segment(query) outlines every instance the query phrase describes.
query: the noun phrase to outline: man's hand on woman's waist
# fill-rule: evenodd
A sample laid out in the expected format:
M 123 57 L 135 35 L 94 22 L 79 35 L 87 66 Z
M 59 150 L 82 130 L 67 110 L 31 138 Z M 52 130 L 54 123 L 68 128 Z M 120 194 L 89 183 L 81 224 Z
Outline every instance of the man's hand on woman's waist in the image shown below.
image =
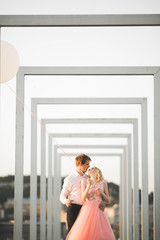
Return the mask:
M 68 207 L 72 205 L 71 204 L 73 201 L 74 200 L 66 199 L 65 205 Z

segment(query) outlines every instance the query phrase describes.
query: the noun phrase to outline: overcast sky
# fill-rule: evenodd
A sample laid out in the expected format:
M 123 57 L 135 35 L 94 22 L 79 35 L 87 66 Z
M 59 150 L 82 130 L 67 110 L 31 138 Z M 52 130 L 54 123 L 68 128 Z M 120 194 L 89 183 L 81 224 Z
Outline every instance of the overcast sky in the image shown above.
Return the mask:
M 160 13 L 160 5 L 159 0 L 137 0 L 133 1 L 121 0 L 122 1 L 116 0 L 111 1 L 109 0 L 80 0 L 82 1 L 74 0 L 48 0 L 44 1 L 40 0 L 33 0 L 35 1 L 30 0 L 26 1 L 16 0 L 10 1 L 12 0 L 0 0 L 0 4 L 1 6 L 0 10 L 0 14 L 72 14 L 81 14 L 83 13 L 90 14 L 96 13 L 107 14 L 111 13 L 115 14 L 119 13 L 128 14 L 136 13 L 140 14 L 144 13 Z
M 20 65 L 23 66 L 160 66 L 160 27 L 104 28 L 100 28 L 2 28 L 1 34 L 3 39 L 9 42 L 15 46 L 20 57 Z M 25 89 L 25 138 L 24 161 L 24 174 L 30 174 L 30 113 L 29 111 L 31 98 L 36 97 L 148 97 L 149 139 L 149 190 L 153 190 L 153 81 L 152 77 L 146 76 L 137 76 L 130 77 L 126 76 L 92 77 L 69 77 L 65 76 L 53 77 L 28 76 L 26 80 Z M 0 14 L 95 14 L 120 13 L 124 14 L 141 13 L 160 13 L 160 5 L 158 1 L 136 1 L 132 2 L 126 1 L 36 1 L 26 1 L 28 2 L 16 1 L 0 0 Z M 127 117 L 140 119 L 140 107 L 136 105 L 130 106 L 111 105 L 99 106 L 55 106 L 51 105 L 38 107 L 38 118 L 72 118 L 76 117 L 83 118 L 114 118 Z M 1 87 L 1 151 L 0 155 L 1 161 L 0 175 L 14 174 L 15 154 L 15 95 L 4 83 Z M 65 125 L 47 126 L 49 132 L 87 132 L 91 133 L 98 132 L 104 133 L 117 132 L 132 132 L 132 126 L 108 125 L 75 125 L 69 126 Z M 103 172 L 107 180 L 119 183 L 119 160 L 116 158 L 93 158 L 93 164 L 103 168 Z M 74 139 L 57 139 L 61 145 L 64 143 L 69 144 L 77 143 L 93 144 L 122 144 L 127 142 L 123 139 L 108 140 Z M 62 175 L 68 174 L 72 167 L 72 162 L 63 157 L 62 166 Z M 12 89 L 16 90 L 16 78 L 8 82 Z M 38 175 L 40 172 L 40 150 L 38 153 Z M 141 154 L 139 166 L 141 169 Z M 82 148 L 79 152 L 85 152 Z M 101 149 L 95 151 L 103 152 Z

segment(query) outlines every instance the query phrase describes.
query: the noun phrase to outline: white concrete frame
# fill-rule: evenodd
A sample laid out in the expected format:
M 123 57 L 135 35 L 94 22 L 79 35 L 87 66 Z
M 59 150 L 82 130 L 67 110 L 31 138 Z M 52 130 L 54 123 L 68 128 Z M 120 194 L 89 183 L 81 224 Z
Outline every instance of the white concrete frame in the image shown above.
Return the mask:
M 49 138 L 48 143 L 49 141 L 49 147 L 48 151 L 49 153 L 48 164 L 50 167 L 48 168 L 52 169 L 52 162 L 51 164 L 52 158 L 52 154 L 50 149 L 53 143 L 52 142 L 51 138 L 85 138 L 83 137 L 92 138 L 127 138 L 128 148 L 127 146 L 128 154 L 128 160 L 131 161 L 132 161 L 131 154 L 131 147 L 132 143 L 131 138 L 131 134 L 111 134 L 97 133 L 93 134 L 81 133 L 61 134 L 63 133 L 59 134 L 55 133 L 57 134 L 49 134 Z M 132 201 L 128 207 L 129 209 L 130 207 L 131 215 L 128 210 L 127 220 L 129 215 L 131 218 L 131 222 L 129 221 L 127 221 L 128 224 L 129 222 L 131 226 L 127 225 L 128 229 L 130 227 L 130 230 L 128 230 L 128 234 L 132 235 L 132 205 Z M 49 180 L 51 184 L 48 187 L 48 200 L 49 202 L 51 198 L 52 200 L 52 193 L 50 190 L 51 187 L 52 189 L 52 172 L 50 172 L 50 177 L 48 173 L 48 182 Z M 52 232 L 51 231 L 52 227 L 52 222 L 51 220 L 52 218 L 53 217 L 48 215 L 48 221 L 50 218 L 50 221 L 48 223 L 48 231 Z M 50 206 L 50 211 L 48 207 L 48 213 L 52 214 L 52 207 L 51 203 L 47 205 Z M 59 184 L 58 183 L 57 181 L 54 181 L 54 185 L 55 187 Z M 44 155 L 45 157 L 45 147 L 43 147 Z M 122 227 L 121 229 L 121 236 L 124 236 L 124 232 L 122 235 Z M 121 228 L 122 226 L 122 217 L 121 219 Z M 137 227 L 138 229 L 138 224 L 139 220 L 137 223 Z M 56 174 L 56 170 L 54 169 L 55 174 Z M 134 190 L 139 192 L 138 188 L 137 190 Z M 133 232 L 134 230 L 134 225 L 133 227 Z M 57 226 L 57 223 L 54 225 Z M 131 239 L 131 236 L 128 238 Z M 54 196 L 56 196 L 55 193 Z M 52 236 L 51 233 L 50 236 Z M 51 239 L 51 238 L 52 237 L 48 238 Z M 56 157 L 55 160 L 56 162 Z M 138 205 L 137 208 L 139 207 Z M 131 202 L 131 199 L 130 200 Z M 57 230 L 57 227 L 56 228 Z M 121 238 L 122 240 L 122 237 Z
M 87 26 L 85 27 L 103 26 L 105 27 L 110 26 L 114 27 L 119 26 L 119 27 L 124 26 L 160 26 L 160 14 L 134 14 L 126 15 L 128 14 L 115 15 L 111 14 L 109 15 L 103 14 L 105 15 L 4 15 L 0 16 L 0 40 L 1 38 L 1 27 L 19 27 L 36 26 L 34 27 L 43 26 L 47 27 L 50 26 L 67 26 L 65 27 L 74 26 Z M 160 180 L 160 165 L 159 161 L 160 155 L 160 150 L 159 146 L 160 138 L 160 105 L 159 107 L 160 100 L 160 96 L 159 92 L 160 86 L 160 67 L 111 67 L 110 68 L 111 73 L 106 74 L 118 75 L 122 74 L 126 75 L 133 75 L 137 74 L 144 75 L 152 75 L 154 78 L 154 110 L 155 114 L 154 125 L 154 182 L 155 180 L 154 187 L 154 239 L 160 239 L 160 230 L 159 226 L 160 218 L 160 188 L 159 184 Z M 22 225 L 19 230 L 14 225 L 14 239 L 20 240 L 22 235 Z M 23 133 L 23 123 L 18 130 L 16 139 L 21 141 L 21 129 Z M 16 147 L 16 160 L 18 163 L 17 156 L 20 161 L 23 151 L 23 146 L 19 154 L 17 152 L 17 145 Z M 144 225 L 142 228 L 142 239 L 147 240 L 148 238 L 147 234 L 144 234 Z M 20 179 L 22 182 L 22 177 L 20 172 L 19 176 L 15 176 L 15 184 Z M 97 67 L 91 67 L 92 70 L 90 74 L 97 74 Z M 16 122 L 19 123 L 18 117 L 20 113 L 18 113 Z M 20 216 L 22 216 L 22 212 L 20 212 Z M 77 73 L 73 71 L 72 74 Z M 100 70 L 100 74 L 105 74 L 101 72 Z M 23 169 L 23 162 L 21 167 Z M 17 219 L 16 214 L 15 215 L 15 219 Z M 103 67 L 100 69 L 106 69 Z M 116 68 L 119 71 L 115 71 Z M 23 117 L 19 120 L 23 120 Z M 24 95 L 22 91 L 22 96 Z M 15 196 L 17 193 L 15 191 Z M 22 221 L 20 218 L 20 223 Z M 68 71 L 65 73 L 68 74 Z M 144 237 L 147 236 L 147 238 Z
M 135 158 L 134 165 L 135 163 L 134 169 L 134 177 L 133 198 L 134 218 L 135 225 L 133 231 L 134 229 L 134 236 L 138 237 L 136 239 L 140 238 L 139 237 L 139 228 L 138 224 L 139 220 L 139 191 L 138 189 L 139 187 L 137 183 L 138 183 L 138 164 L 136 164 L 137 161 L 138 163 L 138 123 L 137 119 L 110 119 L 104 120 L 106 119 L 101 120 L 100 118 L 100 123 L 126 123 L 133 124 L 134 147 Z M 44 128 L 42 129 L 41 130 L 41 136 L 43 142 L 41 142 L 41 148 L 43 152 L 42 154 L 43 158 L 43 168 L 44 170 L 45 155 L 44 151 L 45 141 L 43 141 L 43 140 L 45 137 L 45 133 L 44 129 L 46 128 L 46 124 L 63 123 L 79 123 L 80 119 L 42 119 L 42 121 L 41 121 Z M 91 120 L 85 119 L 81 119 L 81 122 L 84 123 L 93 123 L 91 122 L 97 123 L 97 120 L 93 119 Z M 130 236 L 132 231 L 132 230 L 128 225 L 127 232 L 128 236 Z M 132 196 L 128 195 L 128 204 L 130 204 L 131 200 L 130 201 L 131 197 Z M 131 219 L 131 215 L 127 215 L 127 219 Z M 45 189 L 47 187 L 43 186 L 41 186 Z M 128 173 L 129 177 L 131 174 L 132 173 Z M 45 206 L 45 202 L 44 201 L 43 206 Z M 131 171 L 131 168 L 128 169 Z M 127 214 L 129 212 L 128 210 Z M 36 144 L 36 139 L 35 142 Z
M 122 200 L 124 197 L 126 193 L 126 190 L 124 186 L 124 180 L 126 176 L 124 176 L 124 166 L 126 159 L 124 154 L 120 154 L 116 153 L 117 154 L 111 153 L 97 153 L 87 152 L 86 154 L 90 156 L 91 157 L 95 156 L 102 157 L 118 157 L 120 161 L 120 185 L 119 200 L 120 206 L 119 210 L 120 214 L 119 213 L 120 227 L 119 229 L 120 233 L 120 238 L 121 240 L 125 239 L 126 234 L 125 236 L 124 230 L 127 228 L 124 229 L 125 221 L 124 217 L 126 209 L 126 206 L 124 206 L 124 202 Z M 60 163 L 61 165 L 61 158 L 66 155 L 62 154 L 58 154 L 57 159 Z M 70 156 L 74 156 L 77 154 L 73 153 L 69 153 Z M 122 227 L 122 223 L 123 221 L 123 225 Z M 61 207 L 61 204 L 60 205 Z
M 129 206 L 130 204 L 130 210 L 128 207 L 127 200 L 127 192 L 131 192 L 132 185 L 128 186 L 127 185 L 128 166 L 128 161 L 132 162 L 131 161 L 131 157 L 129 160 L 127 145 L 99 145 L 83 145 L 79 144 L 81 145 L 62 145 L 63 148 L 81 148 L 86 149 L 84 148 L 103 149 L 122 149 L 123 151 L 124 152 L 120 154 L 124 156 L 123 157 L 122 164 L 123 162 L 123 188 L 122 186 L 123 192 L 123 199 L 122 203 L 123 207 L 123 212 L 121 220 L 121 224 L 123 223 L 123 225 L 121 225 L 121 230 L 122 230 L 121 235 L 121 239 L 126 240 L 124 239 L 132 239 L 132 232 L 130 232 L 130 234 L 129 238 L 128 238 L 127 233 L 128 227 L 131 227 L 131 231 L 132 229 L 132 220 L 130 226 L 128 226 L 127 222 L 128 214 L 131 218 L 132 214 L 132 206 L 130 202 Z M 60 183 L 59 179 L 60 173 L 60 163 L 58 158 L 57 160 L 57 155 L 63 156 L 66 154 L 58 154 L 57 151 L 58 150 L 57 146 L 54 146 L 55 151 L 54 158 L 55 167 L 54 170 L 54 177 L 56 174 L 57 178 L 54 182 L 53 193 L 54 197 L 56 195 L 60 196 Z M 54 218 L 56 221 L 54 225 L 54 238 L 52 239 L 60 239 L 60 207 L 61 205 L 59 199 L 54 198 L 53 206 Z M 130 180 L 129 182 L 131 183 L 132 174 L 131 176 L 130 174 Z M 95 153 L 90 153 L 90 155 L 94 154 Z M 56 210 L 56 215 L 55 212 L 55 208 Z M 89 154 L 89 153 L 85 153 L 88 154 Z
M 32 223 L 37 221 L 33 221 L 36 219 L 36 215 L 34 213 L 33 209 L 31 209 L 31 216 L 32 214 L 31 219 L 31 240 L 33 236 L 33 240 L 35 238 L 36 230 L 35 224 Z M 64 101 L 65 104 L 68 103 L 68 99 L 64 99 L 63 99 L 61 103 L 62 105 Z M 73 99 L 72 99 L 70 100 L 69 100 L 71 104 L 76 104 L 75 98 L 73 103 Z M 32 188 L 31 192 L 33 192 L 34 194 L 35 195 L 35 186 L 36 188 L 35 184 L 33 188 L 31 187 Z M 23 82 L 22 80 L 22 76 L 16 80 L 18 81 L 18 79 L 21 79 L 21 80 L 21 84 L 22 82 L 24 83 L 24 80 Z M 123 100 L 121 98 L 118 102 L 118 103 L 122 103 Z M 146 221 L 143 221 L 147 223 L 148 222 L 146 218 L 144 220 Z M 17 225 L 17 226 L 20 230 L 20 226 L 19 228 L 20 225 Z M 97 99 L 99 100 L 98 103 L 102 100 L 101 99 Z M 84 103 L 88 103 L 88 99 L 87 98 L 87 102 Z M 31 198 L 32 198 L 33 194 L 31 194 Z M 15 224 L 15 230 L 16 228 L 16 222 Z M 31 179 L 32 184 L 33 182 L 32 180 L 34 179 Z M 82 103 L 82 100 L 79 102 Z M 92 103 L 93 104 L 94 104 L 93 100 Z M 31 202 L 33 202 L 32 199 L 31 200 Z M 144 182 L 147 183 L 147 181 Z M 96 103 L 97 105 L 97 100 Z M 67 100 L 67 102 L 65 101 Z M 143 117 L 142 119 L 144 119 Z M 34 188 L 34 190 L 32 189 Z M 144 210 L 143 212 L 145 212 Z M 34 214 L 34 218 L 33 216 Z M 146 229 L 148 229 L 147 227 Z M 55 99 L 54 100 L 55 102 Z M 146 118 L 145 119 L 146 121 Z M 146 151 L 145 152 L 146 154 Z M 146 172 L 147 174 L 147 171 Z M 143 200 L 143 197 L 142 198 Z M 16 216 L 16 213 L 15 214 Z
M 125 202 L 129 202 L 128 207 L 129 211 L 127 211 L 127 218 L 128 220 L 130 216 L 130 221 L 127 221 L 127 227 L 125 228 L 127 231 L 126 235 L 127 237 L 127 232 L 129 236 L 130 235 L 129 239 L 131 239 L 132 233 L 132 218 L 131 214 L 132 210 L 131 201 L 131 194 L 129 194 L 130 197 L 126 200 L 129 200 Z M 44 168 L 44 164 L 46 161 L 45 157 L 45 132 L 41 129 L 41 132 L 43 132 L 44 132 L 44 135 L 43 133 L 41 133 L 42 139 L 41 144 L 41 153 L 43 157 L 41 158 L 43 162 L 43 170 Z M 130 135 L 124 134 L 122 136 L 119 134 L 117 134 L 117 136 L 120 137 L 127 137 L 129 143 L 128 154 L 131 162 L 131 140 Z M 54 234 L 54 239 L 59 239 L 57 233 L 58 225 L 58 221 L 55 215 L 55 210 L 54 213 L 54 218 L 56 221 L 56 222 L 54 221 L 54 230 L 55 236 Z M 49 220 L 48 225 L 48 234 L 49 238 L 47 239 L 53 239 L 51 238 L 52 234 L 52 217 L 50 216 L 48 220 Z M 41 211 L 44 211 L 46 203 L 45 200 L 45 196 L 41 206 Z M 48 191 L 50 192 L 50 189 L 52 189 L 52 176 L 50 180 L 48 176 L 48 182 L 50 182 Z M 102 134 L 103 136 L 110 137 L 116 137 L 116 135 L 116 134 Z M 43 221 L 42 223 L 43 235 L 45 231 L 45 225 Z M 56 181 L 54 181 L 54 188 L 55 190 L 58 185 L 58 182 Z M 57 206 L 59 202 L 59 198 L 55 200 L 55 206 Z M 52 168 L 49 162 L 49 166 L 50 177 L 52 173 L 53 172 L 50 172 Z M 55 194 L 53 195 L 55 196 L 59 196 L 59 193 Z M 57 176 L 57 172 L 55 168 L 54 171 Z M 46 128 L 46 124 L 44 124 L 44 128 Z M 138 227 L 138 222 L 140 221 L 137 221 L 137 229 Z M 53 212 L 49 210 L 48 212 L 50 213 Z M 45 189 L 45 185 L 44 187 L 42 186 L 43 189 Z M 90 137 L 93 134 L 89 134 Z M 137 209 L 139 209 L 139 206 L 137 206 Z M 138 188 L 136 191 L 139 192 Z M 128 190 L 128 192 L 132 192 L 129 190 Z M 64 134 L 59 134 L 62 135 L 66 135 Z M 130 170 L 131 173 L 131 167 L 129 170 Z M 124 237 L 125 240 L 127 238 L 125 237 Z M 82 138 L 82 134 L 78 134 L 81 135 Z M 96 133 L 96 137 L 98 137 Z M 51 202 L 49 205 L 51 206 Z M 71 136 L 71 134 L 68 135 Z M 87 134 L 84 135 L 87 136 Z M 132 174 L 128 175 L 131 176 L 131 175 Z M 45 190 L 42 191 L 45 192 Z M 53 194 L 49 195 L 52 196 L 52 195 Z M 48 198 L 51 199 L 51 197 Z M 128 224 L 129 222 L 130 224 L 130 225 Z M 58 136 L 57 133 L 56 135 Z M 48 135 L 51 136 L 53 135 Z M 127 188 L 129 189 L 129 187 Z M 55 164 L 56 166 L 56 163 Z M 56 208 L 57 210 L 57 207 Z M 45 213 L 44 214 L 45 216 Z M 43 236 L 44 238 L 44 235 Z
M 64 99 L 54 98 L 56 99 L 48 98 L 32 98 L 32 103 L 31 103 L 33 115 L 37 115 L 37 105 L 40 104 L 75 104 L 79 103 L 83 104 L 87 102 L 88 104 L 141 104 L 142 112 L 141 110 L 142 126 L 144 122 L 147 127 L 147 100 L 146 98 L 109 98 L 99 99 L 98 103 L 97 103 L 97 99 L 91 98 L 90 100 L 89 98 L 81 100 L 76 98 L 72 99 Z M 134 212 L 134 227 L 135 225 L 134 232 L 134 239 L 138 240 L 139 236 L 138 221 L 139 213 L 139 206 L 135 202 L 134 207 L 135 211 Z M 142 201 L 143 203 L 143 199 L 148 199 L 148 188 L 147 184 L 148 178 L 146 175 L 145 179 L 144 184 L 146 184 L 146 191 L 143 192 L 142 190 Z M 43 240 L 45 231 L 44 227 L 45 225 L 44 220 L 41 221 L 44 223 L 40 224 L 43 226 L 41 232 L 42 238 Z M 139 193 L 134 191 L 134 199 L 137 203 L 139 200 Z M 137 161 L 135 161 L 134 164 L 135 174 L 133 175 L 138 175 L 138 170 Z M 146 202 L 146 208 L 144 203 L 144 209 L 146 209 L 146 214 L 148 217 L 148 202 L 144 200 L 145 204 Z M 41 213 L 42 211 L 42 219 L 44 219 L 45 214 L 45 210 L 43 206 Z M 142 147 L 145 140 L 145 143 L 147 139 L 143 138 L 144 134 L 142 134 Z M 138 178 L 139 177 L 135 176 L 135 183 L 137 186 L 138 184 Z M 128 229 L 128 236 L 131 236 L 130 232 L 132 231 L 129 227 Z M 43 161 L 42 165 L 42 169 L 46 168 L 45 167 L 44 164 L 45 164 Z M 35 231 L 35 229 L 33 229 L 33 222 L 31 225 L 31 230 Z M 33 144 L 36 143 L 36 139 L 33 139 Z M 33 205 L 31 213 L 32 212 L 33 212 L 35 208 Z M 43 194 L 45 194 L 45 186 L 43 189 Z M 45 177 L 43 174 L 43 178 L 42 182 L 44 182 Z M 45 198 L 45 195 L 41 197 L 43 203 L 43 198 Z M 142 208 L 142 210 L 142 219 L 144 212 Z M 147 224 L 147 218 L 145 218 L 146 226 Z M 45 128 L 45 123 L 42 122 L 42 124 Z M 35 155 L 33 156 L 32 159 L 35 159 Z M 145 121 L 143 122 L 143 119 L 146 119 L 146 123 Z M 37 127 L 33 126 L 33 130 Z M 35 148 L 36 150 L 36 145 L 33 149 L 33 152 Z M 147 128 L 145 130 L 146 134 L 147 132 Z M 144 132 L 142 128 L 142 133 Z M 35 195 L 35 191 L 33 190 L 33 191 Z M 34 135 L 32 130 L 31 132 Z M 145 198 L 145 193 L 146 192 L 146 196 Z M 131 198 L 131 196 L 128 197 Z M 136 183 L 137 180 L 137 184 Z
M 44 219 L 43 221 L 45 214 L 45 212 L 44 203 L 41 211 L 42 215 L 42 222 L 41 226 L 44 226 L 41 229 L 41 236 L 42 236 L 41 238 L 43 239 L 45 235 L 45 224 Z M 133 234 L 137 237 L 135 238 L 138 239 L 139 232 L 138 230 L 138 226 L 136 228 L 136 225 L 138 225 L 138 221 L 137 222 L 135 216 L 137 215 L 134 215 L 135 229 L 137 231 L 134 231 L 134 233 L 136 232 L 137 234 Z M 143 100 L 145 101 L 147 99 L 143 98 L 145 99 L 140 99 L 138 98 L 139 99 L 134 99 L 134 101 L 142 102 L 143 105 Z M 43 192 L 42 196 L 41 197 L 43 203 L 45 201 L 42 199 L 46 197 L 43 194 L 45 194 L 45 188 L 43 188 Z M 42 99 L 38 99 L 38 100 L 36 98 L 37 103 L 38 102 L 38 105 L 40 100 L 41 102 L 41 104 L 43 100 L 44 102 L 46 99 L 41 100 Z M 132 235 L 130 234 L 132 230 L 131 228 L 129 229 L 128 227 L 128 236 Z M 116 99 L 116 102 L 120 103 L 118 102 L 121 100 L 122 100 L 121 102 L 125 101 L 122 99 L 118 100 L 120 99 Z M 46 168 L 45 167 L 44 164 L 45 164 L 43 161 L 42 166 L 43 166 L 42 169 Z M 140 208 L 137 205 L 137 210 L 138 209 Z M 32 101 L 32 107 L 34 103 Z M 43 176 L 43 179 L 46 177 L 44 176 Z M 112 103 L 112 99 L 110 99 L 111 101 Z M 43 148 L 44 147 L 40 148 L 43 149 Z M 43 180 L 42 180 L 43 183 L 44 180 Z M 51 98 L 51 100 L 50 103 L 52 100 Z M 131 98 L 130 100 L 132 101 Z M 135 208 L 136 210 L 136 205 Z M 35 100 L 35 99 L 32 99 L 34 100 Z M 108 98 L 107 100 L 109 100 Z M 129 198 L 131 198 L 130 196 Z M 138 214 L 138 210 L 137 211 Z M 134 212 L 136 212 L 135 210 Z M 129 217 L 128 219 L 130 219 Z M 42 145 L 43 147 L 43 144 Z M 138 194 L 137 195 L 138 197 Z
M 73 99 L 70 100 L 66 99 L 68 100 L 64 99 L 62 101 L 64 102 L 62 103 L 61 104 L 65 103 L 63 104 L 65 104 L 69 101 L 70 101 L 70 104 L 75 104 L 76 102 L 77 101 L 73 102 Z M 124 100 L 125 99 L 122 99 L 118 100 L 118 102 L 119 104 L 123 102 Z M 147 218 L 144 218 L 144 224 L 146 221 L 146 225 L 148 221 L 147 222 Z M 36 226 L 31 223 L 31 226 L 34 226 L 34 229 L 35 227 Z M 143 101 L 141 102 L 142 106 L 144 106 Z M 142 210 L 143 215 L 145 212 L 146 214 L 146 212 Z M 86 103 L 86 101 L 84 98 L 86 104 L 87 102 L 88 104 L 88 98 Z M 81 101 L 78 103 L 82 103 L 82 99 Z M 97 99 L 95 103 L 96 105 L 97 103 Z M 94 104 L 93 100 L 92 103 L 93 104 Z M 147 194 L 148 196 L 148 192 L 147 190 Z M 143 216 L 142 214 L 142 218 L 143 220 Z M 108 102 L 111 103 L 111 101 Z M 102 104 L 104 104 L 103 101 Z M 48 103 L 48 98 L 47 101 Z M 55 103 L 55 98 L 54 101 Z M 148 215 L 147 213 L 146 215 Z M 32 217 L 31 219 L 33 219 Z M 100 100 L 101 102 L 101 99 Z M 132 99 L 131 100 L 132 102 Z M 99 101 L 98 102 L 99 104 Z M 135 101 L 134 102 L 135 104 Z M 143 112 L 143 109 L 142 110 Z M 146 154 L 146 151 L 145 152 Z M 146 184 L 146 181 L 145 182 Z M 34 192 L 35 194 L 35 191 Z M 143 197 L 142 198 L 143 200 Z M 143 207 L 143 204 L 142 205 Z
M 51 26 L 54 27 L 60 26 L 66 27 L 71 26 L 69 27 L 76 26 L 74 27 L 84 26 L 88 27 L 99 26 L 97 27 L 104 26 L 110 26 L 114 27 L 121 26 L 160 26 L 160 14 L 89 14 L 91 15 L 83 14 L 78 14 L 74 15 L 0 15 L 0 26 L 3 27 L 27 27 L 31 26 L 40 27 L 40 26 L 47 27 Z

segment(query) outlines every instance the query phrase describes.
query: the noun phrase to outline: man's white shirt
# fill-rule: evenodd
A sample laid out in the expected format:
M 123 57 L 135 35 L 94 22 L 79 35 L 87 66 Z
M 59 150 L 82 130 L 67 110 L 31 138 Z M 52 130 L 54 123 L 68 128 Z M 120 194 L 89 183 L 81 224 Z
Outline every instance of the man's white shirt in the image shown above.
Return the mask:
M 76 171 L 75 171 L 64 179 L 64 182 L 62 190 L 60 196 L 60 201 L 64 204 L 65 204 L 67 199 L 74 200 L 71 202 L 77 204 L 82 205 L 84 201 L 82 200 L 81 195 L 81 182 L 83 178 L 84 180 L 84 175 L 82 176 Z

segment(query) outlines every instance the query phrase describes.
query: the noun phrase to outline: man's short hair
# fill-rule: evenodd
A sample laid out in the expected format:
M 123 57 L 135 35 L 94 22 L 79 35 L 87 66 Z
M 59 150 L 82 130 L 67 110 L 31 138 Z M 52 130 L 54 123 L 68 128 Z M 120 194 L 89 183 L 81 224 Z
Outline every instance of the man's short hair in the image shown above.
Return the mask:
M 91 161 L 90 157 L 84 154 L 80 154 L 75 158 L 76 166 L 79 166 L 81 163 L 83 165 L 84 164 L 88 161 Z

